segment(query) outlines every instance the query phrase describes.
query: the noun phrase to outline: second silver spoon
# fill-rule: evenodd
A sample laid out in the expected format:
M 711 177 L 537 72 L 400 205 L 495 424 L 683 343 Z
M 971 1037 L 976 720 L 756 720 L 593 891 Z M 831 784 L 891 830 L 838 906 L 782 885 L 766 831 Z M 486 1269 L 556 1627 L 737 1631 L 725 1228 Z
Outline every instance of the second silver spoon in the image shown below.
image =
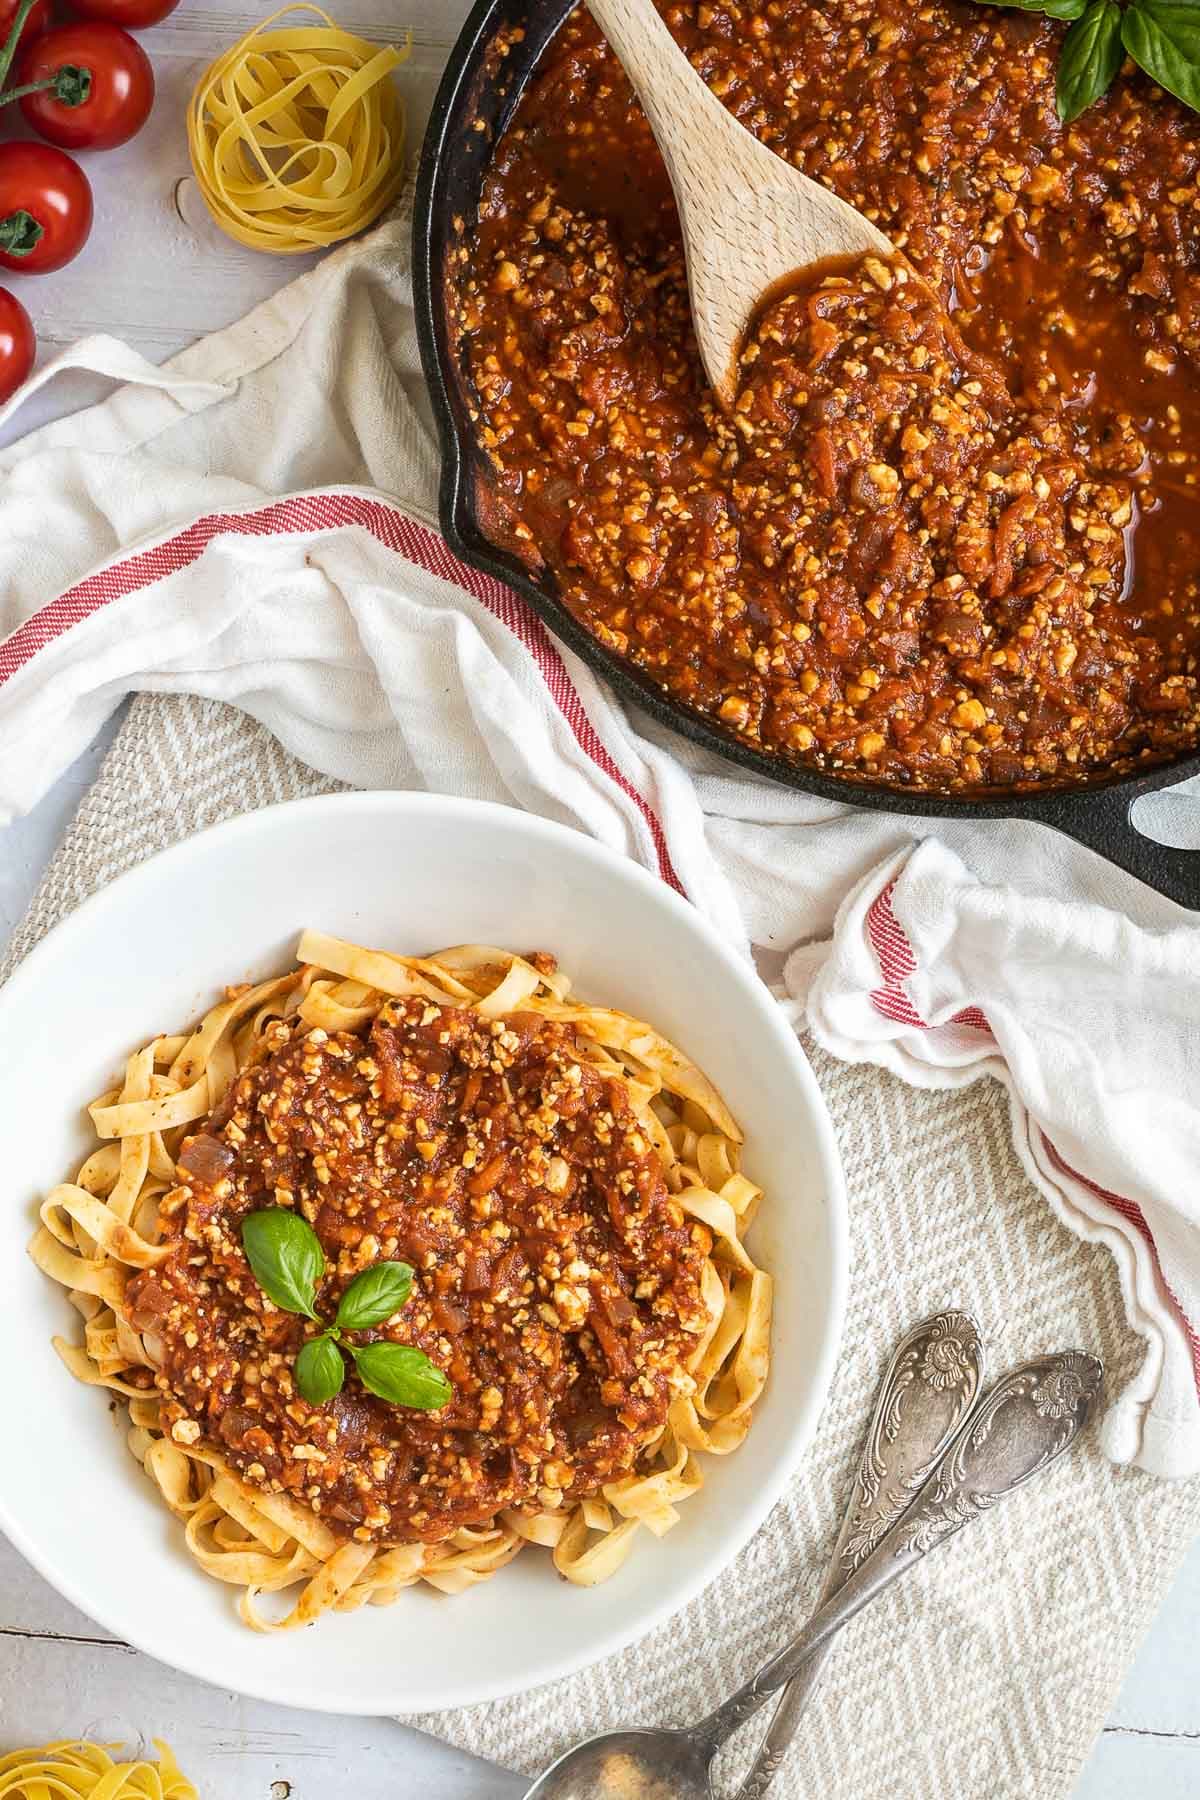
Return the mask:
M 973 1407 L 982 1381 L 984 1357 L 978 1329 L 970 1315 L 952 1310 L 922 1320 L 901 1339 L 882 1380 L 842 1526 L 819 1599 L 821 1606 L 835 1595 L 890 1528 L 907 1511 L 923 1483 Z M 735 1800 L 762 1800 L 787 1754 L 804 1709 L 821 1678 L 832 1643 L 812 1654 L 783 1694 L 754 1761 Z

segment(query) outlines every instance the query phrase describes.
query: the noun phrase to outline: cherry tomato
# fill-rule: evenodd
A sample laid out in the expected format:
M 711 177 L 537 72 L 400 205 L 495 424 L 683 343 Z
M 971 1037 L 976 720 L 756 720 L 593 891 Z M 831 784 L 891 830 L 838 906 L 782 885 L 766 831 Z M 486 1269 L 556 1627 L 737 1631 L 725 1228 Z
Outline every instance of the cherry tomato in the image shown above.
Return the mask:
M 0 403 L 5 402 L 27 378 L 33 367 L 36 348 L 35 335 L 29 315 L 21 303 L 6 289 L 0 287 Z
M 35 142 L 9 141 L 0 144 L 0 266 L 15 272 L 41 273 L 61 267 L 77 255 L 87 239 L 92 225 L 93 205 L 90 184 L 79 165 L 57 147 Z
M 16 85 L 24 86 L 58 77 L 59 87 L 24 96 L 19 103 L 26 121 L 45 139 L 68 150 L 109 149 L 129 141 L 144 124 L 153 103 L 155 87 L 151 62 L 137 41 L 117 25 L 87 21 L 56 28 L 41 36 L 24 55 Z M 86 97 L 73 104 L 74 96 L 85 89 Z
M 20 47 L 26 47 L 50 26 L 51 18 L 51 0 L 34 0 L 34 4 L 23 27 L 19 41 Z M 7 41 L 21 0 L 0 0 L 0 49 Z
M 174 10 L 180 0 L 71 0 L 72 11 L 88 19 L 109 21 L 131 30 L 143 29 L 159 22 Z

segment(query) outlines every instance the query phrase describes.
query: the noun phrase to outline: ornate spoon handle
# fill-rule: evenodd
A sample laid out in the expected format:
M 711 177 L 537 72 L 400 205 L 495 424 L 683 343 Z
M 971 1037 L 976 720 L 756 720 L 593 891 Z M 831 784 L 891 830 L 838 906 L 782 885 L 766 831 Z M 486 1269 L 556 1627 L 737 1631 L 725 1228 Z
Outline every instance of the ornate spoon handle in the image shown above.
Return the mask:
M 976 1324 L 967 1314 L 953 1311 L 926 1318 L 910 1330 L 898 1345 L 881 1383 L 853 1487 L 820 1597 L 821 1605 L 832 1597 L 907 1509 L 975 1403 L 983 1375 L 983 1351 Z M 827 1644 L 809 1657 L 785 1690 L 753 1764 L 737 1794 L 736 1800 L 762 1800 L 789 1748 L 804 1707 L 819 1682 L 831 1645 Z
M 1102 1364 L 1077 1350 L 1036 1359 L 1003 1375 L 961 1429 L 907 1509 L 792 1642 L 690 1734 L 715 1748 L 796 1675 L 805 1660 L 908 1568 L 1004 1496 L 1045 1468 L 1067 1449 L 1085 1423 L 1101 1384 Z

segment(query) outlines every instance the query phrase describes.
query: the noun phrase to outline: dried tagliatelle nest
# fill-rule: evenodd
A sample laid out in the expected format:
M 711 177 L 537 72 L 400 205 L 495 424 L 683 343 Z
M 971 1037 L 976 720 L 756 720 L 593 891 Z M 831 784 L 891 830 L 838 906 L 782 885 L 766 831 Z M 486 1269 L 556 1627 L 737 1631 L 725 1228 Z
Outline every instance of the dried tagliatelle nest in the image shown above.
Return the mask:
M 378 47 L 341 28 L 318 6 L 305 3 L 283 8 L 239 40 L 210 66 L 193 90 L 186 122 L 194 174 L 213 217 L 227 234 L 249 247 L 279 254 L 297 254 L 336 243 L 370 225 L 399 194 L 405 175 L 405 126 L 403 106 L 391 74 L 410 54 L 410 45 Z M 312 14 L 320 23 L 275 27 L 289 13 Z
M 80 1741 L 57 1742 L 41 1748 L 22 1749 L 0 1758 L 0 1800 L 48 1800 L 49 1795 L 72 1795 L 81 1800 L 197 1800 L 196 1789 L 180 1771 L 170 1747 L 160 1739 L 153 1740 L 159 1761 L 116 1762 L 108 1752 L 115 1747 Z

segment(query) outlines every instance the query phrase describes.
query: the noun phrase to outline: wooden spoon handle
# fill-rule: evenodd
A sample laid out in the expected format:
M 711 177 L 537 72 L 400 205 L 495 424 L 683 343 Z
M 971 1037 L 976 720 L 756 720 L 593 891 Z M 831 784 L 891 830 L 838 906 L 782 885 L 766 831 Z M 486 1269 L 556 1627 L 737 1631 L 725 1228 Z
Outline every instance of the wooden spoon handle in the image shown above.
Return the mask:
M 862 253 L 891 254 L 891 245 L 879 230 L 838 197 L 791 166 L 762 143 L 723 106 L 681 51 L 651 0 L 588 0 L 590 11 L 624 67 L 654 133 L 673 188 L 682 230 L 696 340 L 711 386 L 727 409 L 734 402 L 740 346 L 760 303 L 792 273 L 828 257 Z

